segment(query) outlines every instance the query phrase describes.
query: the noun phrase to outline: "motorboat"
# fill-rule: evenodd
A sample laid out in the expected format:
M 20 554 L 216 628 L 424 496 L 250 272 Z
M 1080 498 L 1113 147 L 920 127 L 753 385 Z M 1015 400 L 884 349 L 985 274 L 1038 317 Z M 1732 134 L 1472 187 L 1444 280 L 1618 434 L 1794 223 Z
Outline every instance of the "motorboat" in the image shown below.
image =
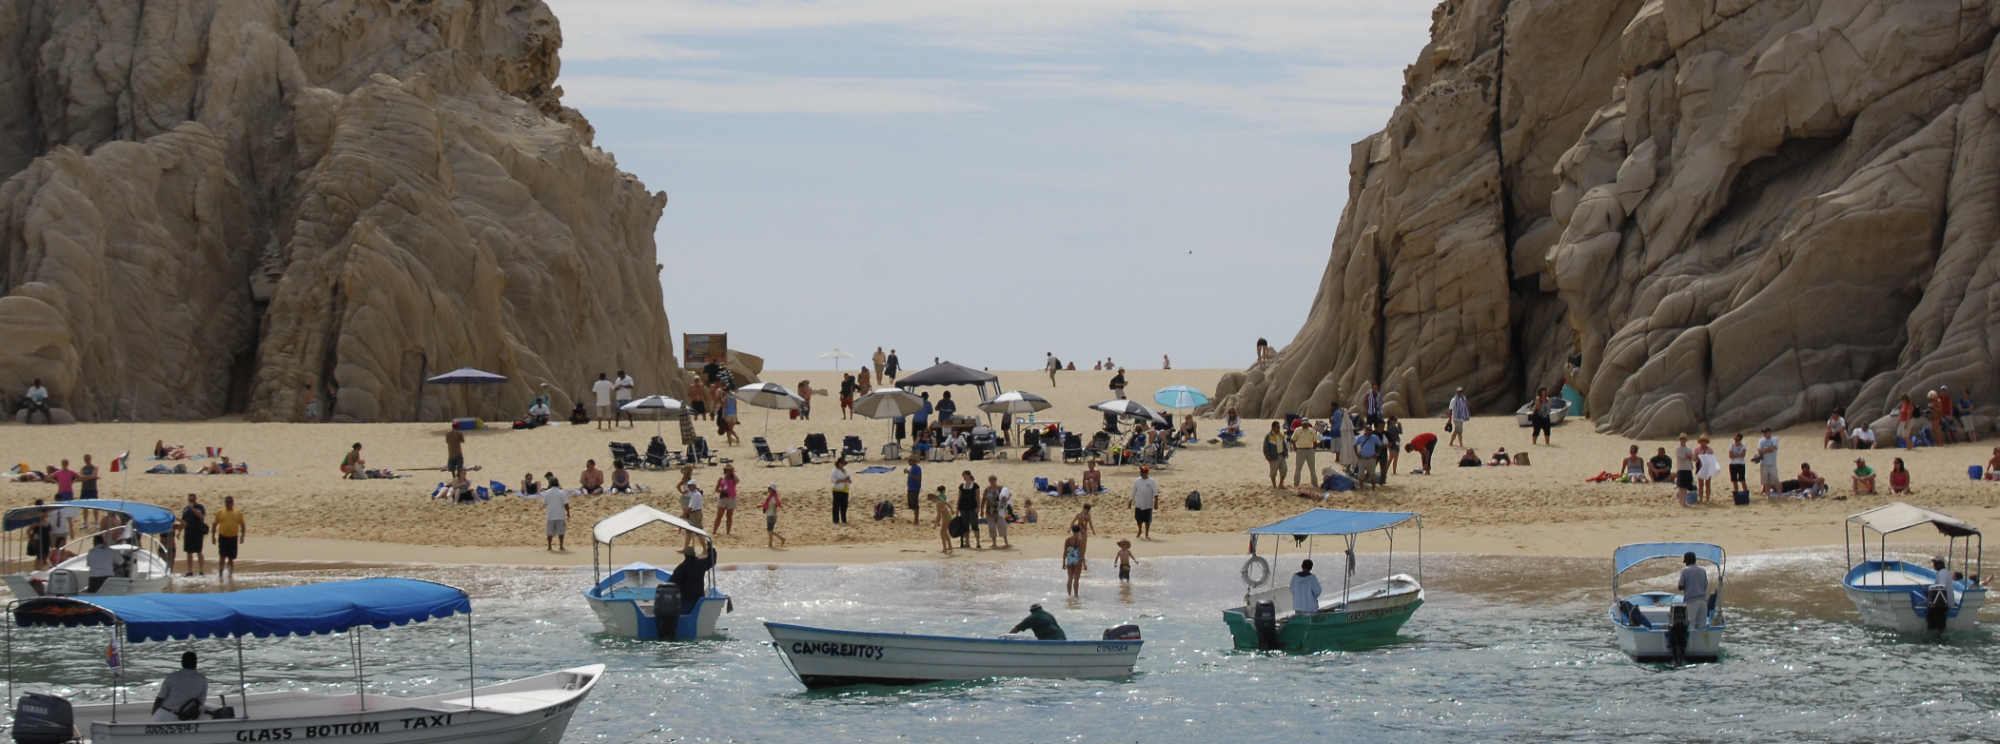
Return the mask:
M 1393 640 L 1403 625 L 1425 601 L 1421 578 L 1421 519 L 1417 513 L 1315 509 L 1250 531 L 1251 555 L 1240 571 L 1247 589 L 1241 606 L 1225 609 L 1223 615 L 1237 649 L 1309 653 Z M 1279 547 L 1286 537 L 1295 537 L 1309 545 L 1315 537 L 1342 537 L 1345 547 L 1338 560 L 1345 563 L 1337 601 L 1329 590 L 1316 610 L 1299 611 L 1294 606 L 1288 580 L 1282 583 L 1272 568 L 1279 557 L 1277 550 L 1269 561 L 1257 553 L 1261 537 L 1271 536 Z M 1357 584 L 1352 583 L 1358 535 L 1381 531 L 1389 540 L 1389 565 L 1385 577 Z M 1417 575 L 1395 572 L 1394 535 L 1396 528 L 1412 523 L 1417 531 Z
M 1958 518 L 1899 502 L 1850 516 L 1843 527 L 1850 567 L 1841 584 L 1866 624 L 1908 632 L 1974 629 L 1988 589 L 1979 582 L 1983 560 L 1983 537 L 1976 527 Z M 1931 567 L 1888 558 L 1887 536 L 1929 524 L 1948 539 L 1946 551 L 1938 556 L 1945 561 L 1947 571 L 1954 561 L 1960 568 L 1954 575 L 1943 577 Z M 1871 560 L 1868 539 L 1870 532 L 1877 536 L 1877 548 Z M 1855 562 L 1855 535 L 1859 534 L 1860 560 Z
M 164 591 L 172 581 L 172 555 L 170 547 L 161 543 L 158 536 L 172 532 L 175 513 L 158 506 L 127 501 L 89 499 L 10 509 L 0 521 L 0 547 L 10 565 L 3 579 L 15 598 L 92 594 L 100 596 L 132 595 Z M 27 550 L 33 528 L 49 518 L 70 519 L 77 526 L 102 524 L 102 514 L 120 514 L 119 525 L 103 529 L 73 529 L 74 538 L 62 546 L 53 546 L 56 564 L 35 570 Z M 88 592 L 89 572 L 86 555 L 99 535 L 106 537 L 107 547 L 116 553 L 112 575 L 94 592 Z
M 1647 662 L 1715 661 L 1719 658 L 1722 636 L 1726 626 L 1720 602 L 1726 571 L 1726 553 L 1720 546 L 1704 543 L 1644 543 L 1622 546 L 1615 551 L 1612 590 L 1614 601 L 1609 613 L 1621 650 L 1636 661 Z M 1627 571 L 1659 559 L 1672 559 L 1681 563 L 1689 552 L 1696 556 L 1697 565 L 1705 563 L 1714 567 L 1717 575 L 1703 609 L 1696 610 L 1700 617 L 1689 617 L 1690 609 L 1682 594 L 1669 591 L 1647 591 L 1629 595 L 1622 594 L 1620 583 Z
M 1552 397 L 1548 400 L 1547 413 L 1551 427 L 1563 423 L 1569 410 L 1569 402 L 1559 397 Z M 1518 427 L 1527 428 L 1531 426 L 1531 416 L 1534 410 L 1535 401 L 1531 400 L 1517 409 L 1516 414 Z
M 116 670 L 123 645 L 203 638 L 234 638 L 239 653 L 238 691 L 208 696 L 171 722 L 152 721 L 152 697 L 137 695 L 126 701 L 114 686 L 111 703 L 74 705 L 55 695 L 32 693 L 22 696 L 14 712 L 13 737 L 16 742 L 191 744 L 332 738 L 357 744 L 395 744 L 448 741 L 481 744 L 557 744 L 573 714 L 603 676 L 604 665 L 587 665 L 494 685 L 476 686 L 470 678 L 464 690 L 420 697 L 400 697 L 367 692 L 359 642 L 352 643 L 356 690 L 351 694 L 288 691 L 248 694 L 241 668 L 242 638 L 345 633 L 465 615 L 467 624 L 467 673 L 473 675 L 470 598 L 459 588 L 403 578 L 368 579 L 211 594 L 156 594 L 136 596 L 43 597 L 12 601 L 8 607 L 17 627 L 67 629 L 85 626 L 111 626 L 114 641 L 107 655 Z M 16 631 L 7 638 L 40 635 Z
M 1143 643 L 1133 626 L 1110 629 L 1100 640 L 1044 640 L 964 637 L 829 629 L 774 622 L 763 623 L 790 671 L 806 688 L 815 689 L 859 684 L 908 685 L 944 681 L 965 681 L 991 678 L 1118 679 L 1131 677 Z
M 598 522 L 593 529 L 593 586 L 583 592 L 586 602 L 601 621 L 605 634 L 642 640 L 707 638 L 714 636 L 716 623 L 725 610 L 733 610 L 730 598 L 716 588 L 712 537 L 698 526 L 642 503 Z M 615 539 L 652 524 L 666 524 L 693 535 L 707 545 L 708 559 L 706 590 L 701 597 L 683 597 L 670 579 L 673 571 L 638 561 L 606 573 Z M 672 619 L 662 624 L 661 617 Z

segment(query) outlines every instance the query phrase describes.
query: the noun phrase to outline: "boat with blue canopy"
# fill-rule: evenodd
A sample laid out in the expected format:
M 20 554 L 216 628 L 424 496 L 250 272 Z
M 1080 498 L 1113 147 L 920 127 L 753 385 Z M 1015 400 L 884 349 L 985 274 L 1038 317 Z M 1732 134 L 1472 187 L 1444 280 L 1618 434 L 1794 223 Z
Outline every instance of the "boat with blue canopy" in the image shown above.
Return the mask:
M 716 624 L 724 610 L 734 611 L 730 599 L 715 586 L 715 548 L 710 535 L 698 526 L 642 503 L 598 522 L 593 528 L 593 586 L 582 593 L 587 603 L 600 620 L 606 634 L 642 640 L 709 638 L 714 635 Z M 690 557 L 692 575 L 684 575 L 682 584 L 674 583 L 673 571 L 639 561 L 607 572 L 604 568 L 609 565 L 614 541 L 627 534 L 654 524 L 668 525 L 694 536 L 703 543 L 707 554 L 701 558 Z
M 1850 516 L 1843 527 L 1850 567 L 1841 584 L 1866 624 L 1906 632 L 1974 630 L 1987 590 L 1980 580 L 1983 564 L 1983 536 L 1978 528 L 1955 517 L 1899 502 Z M 1888 558 L 1888 536 L 1921 526 L 1931 526 L 1947 540 L 1944 552 L 1935 556 L 1928 566 Z M 1872 560 L 1869 545 L 1870 532 L 1877 538 Z M 1854 546 L 1859 535 L 1860 560 L 1856 563 Z
M 1242 606 L 1223 610 L 1236 649 L 1309 653 L 1393 640 L 1405 623 L 1423 603 L 1421 519 L 1417 513 L 1316 509 L 1248 531 L 1251 555 L 1240 572 L 1247 589 Z M 1341 538 L 1343 548 L 1334 562 L 1340 575 L 1340 592 L 1324 591 L 1318 608 L 1295 607 L 1290 582 L 1281 583 L 1274 570 L 1285 536 L 1306 547 L 1309 559 L 1315 537 Z M 1388 542 L 1388 563 L 1384 578 L 1354 584 L 1358 537 L 1373 532 L 1383 532 Z M 1416 575 L 1395 572 L 1395 531 L 1410 525 L 1417 531 Z M 1260 538 L 1273 537 L 1274 549 L 1270 561 L 1258 554 Z
M 471 604 L 465 592 L 455 587 L 403 578 L 368 579 L 210 594 L 155 594 L 128 596 L 42 597 L 13 600 L 8 607 L 8 695 L 15 699 L 12 644 L 18 640 L 56 642 L 45 634 L 18 631 L 14 628 L 107 628 L 114 661 L 120 645 L 208 638 L 235 639 L 239 672 L 234 694 L 201 694 L 180 710 L 154 710 L 149 695 L 136 702 L 120 700 L 115 664 L 111 667 L 114 702 L 74 705 L 62 697 L 32 692 L 20 697 L 14 712 L 13 738 L 22 744 L 99 743 L 143 740 L 149 744 L 201 744 L 338 737 L 354 744 L 396 744 L 449 741 L 483 744 L 557 744 L 572 714 L 602 676 L 603 665 L 584 666 L 495 685 L 477 687 L 473 653 Z M 466 616 L 468 685 L 464 690 L 420 697 L 397 697 L 368 693 L 358 634 L 363 627 L 381 629 L 461 615 Z M 242 639 L 319 635 L 349 633 L 356 687 L 354 694 L 328 694 L 297 691 L 249 693 L 243 670 Z
M 0 550 L 9 564 L 3 579 L 15 597 L 94 595 L 129 595 L 164 591 L 172 583 L 172 547 L 161 542 L 159 537 L 174 530 L 175 514 L 162 507 L 130 501 L 89 499 L 9 509 L 0 520 Z M 111 575 L 91 588 L 88 552 L 100 536 L 110 551 Z M 52 522 L 62 519 L 69 539 L 61 545 L 53 544 Z
M 1719 659 L 1721 640 L 1727 625 L 1720 604 L 1726 572 L 1726 551 L 1714 544 L 1690 542 L 1663 542 L 1625 545 L 1615 550 L 1612 589 L 1614 603 L 1608 614 L 1622 651 L 1638 662 L 1714 661 Z M 1680 591 L 1649 590 L 1628 596 L 1621 594 L 1621 580 L 1628 571 L 1657 560 L 1671 559 L 1683 566 L 1687 555 L 1694 555 L 1697 567 L 1704 563 L 1714 566 L 1716 573 L 1711 591 L 1691 601 Z

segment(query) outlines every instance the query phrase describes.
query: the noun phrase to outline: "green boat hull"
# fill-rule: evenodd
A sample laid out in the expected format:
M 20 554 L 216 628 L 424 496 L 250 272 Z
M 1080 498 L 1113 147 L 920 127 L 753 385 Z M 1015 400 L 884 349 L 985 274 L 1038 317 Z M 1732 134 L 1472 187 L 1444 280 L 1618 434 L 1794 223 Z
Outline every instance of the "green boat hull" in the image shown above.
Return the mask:
M 1346 612 L 1325 612 L 1293 617 L 1283 621 L 1278 633 L 1279 649 L 1290 653 L 1310 653 L 1382 643 L 1392 641 L 1405 623 L 1423 603 L 1423 599 L 1417 598 L 1399 605 Z M 1256 629 L 1240 609 L 1224 610 L 1224 618 L 1230 630 L 1236 650 L 1259 650 Z

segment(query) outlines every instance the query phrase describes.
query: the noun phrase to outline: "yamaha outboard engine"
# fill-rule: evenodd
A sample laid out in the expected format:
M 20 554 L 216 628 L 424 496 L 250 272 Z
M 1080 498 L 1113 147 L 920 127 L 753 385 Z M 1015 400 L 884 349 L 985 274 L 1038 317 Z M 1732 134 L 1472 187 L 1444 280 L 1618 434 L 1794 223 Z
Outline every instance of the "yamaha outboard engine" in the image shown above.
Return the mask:
M 1133 624 L 1124 624 L 1103 630 L 1102 640 L 1115 641 L 1140 640 L 1141 636 L 1140 628 Z
M 659 639 L 671 639 L 677 637 L 681 610 L 681 597 L 678 585 L 670 583 L 662 583 L 655 586 L 654 611 L 656 626 L 656 634 Z
M 1941 633 L 1945 631 L 1949 620 L 1949 614 L 1951 607 L 1951 592 L 1946 587 L 1934 585 L 1926 588 L 1925 592 L 1926 606 L 1926 627 L 1931 631 Z
M 1261 601 L 1256 603 L 1252 620 L 1257 636 L 1259 649 L 1266 651 L 1277 649 L 1282 645 L 1278 635 L 1278 625 L 1274 603 L 1270 601 Z
M 19 700 L 15 713 L 12 737 L 17 744 L 60 744 L 74 740 L 78 737 L 74 727 L 71 705 L 66 699 L 39 693 L 27 693 Z
M 1671 606 L 1671 619 L 1666 638 L 1671 661 L 1676 665 L 1684 664 L 1690 633 L 1687 606 L 1683 603 L 1676 603 Z

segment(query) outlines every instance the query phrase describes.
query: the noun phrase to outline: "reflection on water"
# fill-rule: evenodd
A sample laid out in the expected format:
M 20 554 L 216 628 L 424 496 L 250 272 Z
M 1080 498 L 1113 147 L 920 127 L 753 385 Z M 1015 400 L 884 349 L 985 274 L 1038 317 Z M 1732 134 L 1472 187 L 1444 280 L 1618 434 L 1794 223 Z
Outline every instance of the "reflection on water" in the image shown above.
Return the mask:
M 2000 739 L 2000 654 L 1985 633 L 1959 635 L 1940 643 L 1862 627 L 1836 584 L 1844 560 L 1836 549 L 1736 556 L 1723 590 L 1732 623 L 1722 663 L 1680 668 L 1630 663 L 1618 650 L 1604 615 L 1610 596 L 1609 560 L 1426 555 L 1423 569 L 1430 601 L 1406 626 L 1400 642 L 1372 649 L 1298 657 L 1234 653 L 1218 610 L 1242 597 L 1237 558 L 1166 558 L 1141 561 L 1130 585 L 1120 585 L 1102 560 L 1078 601 L 1061 600 L 1062 574 L 1054 561 L 884 564 L 821 570 L 723 571 L 720 585 L 736 598 L 737 613 L 724 616 L 725 638 L 695 643 L 647 643 L 602 637 L 578 594 L 589 581 L 588 570 L 441 568 L 401 573 L 465 587 L 476 597 L 478 676 L 488 682 L 579 664 L 605 662 L 612 672 L 573 722 L 567 741 L 942 741 L 1294 741 L 1304 738 L 1415 742 L 1458 736 L 1470 741 L 1915 741 Z M 807 692 L 784 669 L 758 621 L 768 619 L 850 628 L 992 636 L 1009 628 L 1033 601 L 1045 601 L 1074 638 L 1128 621 L 1141 625 L 1148 641 L 1135 679 L 1121 681 L 1020 680 Z M 369 689 L 392 694 L 435 693 L 465 684 L 464 624 L 448 621 L 361 634 Z M 105 695 L 104 632 L 14 630 L 16 677 L 84 699 Z M 352 690 L 355 676 L 345 636 L 246 641 L 253 689 Z M 234 645 L 207 641 L 133 645 L 127 652 L 133 699 L 143 699 L 186 647 L 201 651 L 218 688 L 234 685 Z M 344 571 L 248 575 L 240 585 L 288 584 L 360 575 Z M 1669 587 L 1674 566 L 1665 562 L 1627 574 L 1635 588 Z M 1386 568 L 1380 555 L 1362 555 L 1354 581 L 1378 577 Z M 1339 591 L 1341 560 L 1328 559 L 1319 570 L 1330 594 Z

